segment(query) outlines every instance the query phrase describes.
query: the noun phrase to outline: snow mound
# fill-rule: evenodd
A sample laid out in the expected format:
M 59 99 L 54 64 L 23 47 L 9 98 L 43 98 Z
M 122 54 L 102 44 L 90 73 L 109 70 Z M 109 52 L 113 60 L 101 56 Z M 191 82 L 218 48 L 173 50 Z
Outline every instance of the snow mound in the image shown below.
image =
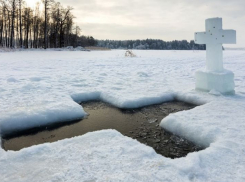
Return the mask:
M 122 99 L 115 97 L 117 96 L 112 96 L 108 94 L 99 92 L 92 92 L 90 93 L 80 93 L 74 94 L 71 96 L 73 99 L 75 101 L 79 103 L 82 102 L 94 100 L 98 100 L 106 102 L 111 104 L 115 106 L 116 107 L 124 109 L 130 109 L 142 107 L 154 104 L 157 104 L 174 100 L 174 94 L 172 93 L 166 93 L 159 96 L 153 97 L 147 97 L 131 99 Z
M 18 152 L 10 152 L 5 154 L 4 158 L 2 157 L 0 161 L 0 174 L 3 182 L 8 181 L 14 181 L 17 179 L 21 179 L 21 181 L 109 181 L 150 181 L 175 180 L 188 179 L 186 173 L 179 176 L 177 175 L 178 171 L 173 170 L 174 166 L 171 165 L 170 160 L 162 157 L 155 153 L 153 149 L 127 137 L 125 137 L 118 132 L 113 130 L 105 130 L 86 134 L 82 136 L 64 140 L 50 144 L 44 144 L 22 150 Z M 159 173 L 162 169 L 166 172 Z M 24 163 L 26 167 L 21 167 Z
M 1 153 L 0 160 L 0 175 L 3 182 L 19 180 L 24 181 L 115 181 L 141 181 L 145 182 L 152 181 L 152 182 L 161 181 L 243 181 L 244 178 L 243 167 L 244 160 L 239 160 L 242 148 L 238 149 L 241 151 L 233 151 L 232 148 L 237 148 L 239 144 L 229 140 L 213 144 L 208 149 L 195 153 L 190 153 L 187 157 L 173 160 L 161 156 L 155 153 L 153 149 L 121 134 L 114 130 L 105 130 L 86 134 L 82 136 L 56 142 L 52 144 L 48 143 L 24 149 L 18 152 L 13 152 Z M 229 144 L 231 148 L 225 147 Z
M 31 109 L 27 107 L 23 107 L 15 108 L 15 110 L 8 111 L 4 112 L 1 113 L 0 122 L 0 134 L 3 135 L 23 130 L 37 127 L 44 126 L 55 123 L 65 122 L 78 120 L 84 117 L 86 114 L 81 106 L 71 100 L 67 100 L 66 102 L 54 102 L 46 103 L 43 105 L 33 106 Z

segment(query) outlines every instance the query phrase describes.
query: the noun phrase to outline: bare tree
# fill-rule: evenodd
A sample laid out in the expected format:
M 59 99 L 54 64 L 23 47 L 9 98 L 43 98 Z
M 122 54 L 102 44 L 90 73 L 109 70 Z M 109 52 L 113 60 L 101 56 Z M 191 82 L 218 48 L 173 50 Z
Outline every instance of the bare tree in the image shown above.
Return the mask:
M 34 48 L 38 48 L 39 44 L 39 40 L 40 24 L 42 20 L 40 16 L 40 8 L 39 10 L 40 6 L 39 8 L 40 4 L 38 3 L 36 4 L 35 13 L 33 19 L 33 29 L 32 27 L 33 31 L 33 46 Z
M 3 46 L 3 36 L 4 22 L 4 12 L 3 14 L 4 8 L 4 3 L 0 1 L 0 10 L 1 14 L 0 15 L 1 15 L 0 24 L 0 45 Z
M 32 22 L 33 10 L 30 9 L 32 8 L 24 8 L 24 13 L 23 17 L 24 25 L 25 35 L 24 42 L 25 48 L 29 48 L 29 38 L 31 37 L 30 33 L 31 35 L 31 28 Z
M 20 43 L 19 41 L 20 47 L 23 47 L 23 43 L 22 32 L 22 6 L 23 0 L 19 0 L 19 34 L 20 32 L 19 37 Z
M 8 0 L 10 1 L 11 11 L 11 27 L 10 42 L 10 47 L 13 48 L 14 48 L 14 38 L 15 32 L 14 34 L 15 28 L 15 21 L 16 5 L 16 0 Z
M 57 3 L 55 3 L 53 7 L 52 16 L 52 28 L 53 36 L 52 34 L 53 38 L 53 45 L 56 49 L 58 45 L 58 37 L 59 31 L 61 11 L 61 6 L 59 2 Z
M 60 41 L 60 47 L 63 47 L 64 45 L 64 35 L 65 37 L 64 33 L 65 35 L 64 28 L 66 26 L 68 26 L 69 21 L 68 21 L 71 15 L 70 12 L 72 9 L 71 7 L 67 7 L 67 8 L 64 9 L 63 7 L 61 10 L 60 25 L 59 29 L 60 28 L 59 32 L 60 34 L 60 38 L 59 43 Z
M 54 3 L 54 0 L 42 0 L 42 1 L 44 5 L 44 22 L 45 20 L 44 25 L 44 48 L 46 49 L 48 45 L 47 42 L 48 44 L 48 38 L 47 40 L 48 34 L 48 26 L 47 28 L 48 24 L 47 26 L 48 22 L 48 12 L 51 4 Z

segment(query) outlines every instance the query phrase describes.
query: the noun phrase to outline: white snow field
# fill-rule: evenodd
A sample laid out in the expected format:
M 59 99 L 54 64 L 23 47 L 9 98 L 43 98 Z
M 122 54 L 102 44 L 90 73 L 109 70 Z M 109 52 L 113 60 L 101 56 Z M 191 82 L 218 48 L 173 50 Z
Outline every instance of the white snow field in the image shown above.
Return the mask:
M 0 127 L 1 135 L 19 130 L 55 122 L 68 121 L 81 118 L 86 114 L 77 102 L 88 100 L 99 99 L 105 101 L 122 108 L 133 108 L 168 101 L 175 99 L 200 105 L 193 109 L 172 114 L 162 120 L 161 127 L 208 148 L 202 151 L 189 154 L 185 157 L 172 160 L 159 155 L 151 148 L 121 134 L 114 130 L 107 130 L 89 133 L 82 136 L 26 148 L 16 152 L 0 150 L 0 182 L 11 181 L 88 181 L 185 181 L 245 181 L 245 55 L 245 51 L 224 51 L 224 66 L 235 73 L 236 94 L 224 96 L 213 90 L 209 93 L 194 91 L 195 84 L 194 75 L 196 71 L 205 67 L 205 51 L 134 51 L 136 58 L 124 58 L 124 50 L 110 51 L 75 52 L 69 51 L 44 51 L 0 52 Z

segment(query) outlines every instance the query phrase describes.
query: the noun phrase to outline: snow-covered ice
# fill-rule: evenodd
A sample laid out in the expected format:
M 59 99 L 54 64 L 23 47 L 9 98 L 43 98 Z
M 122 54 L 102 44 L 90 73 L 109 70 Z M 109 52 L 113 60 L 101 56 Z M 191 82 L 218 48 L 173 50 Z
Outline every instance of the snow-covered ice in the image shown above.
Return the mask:
M 44 51 L 0 52 L 0 124 L 1 134 L 21 129 L 42 125 L 49 123 L 67 121 L 81 118 L 86 114 L 77 102 L 98 99 L 108 102 L 118 107 L 131 108 L 168 101 L 176 99 L 201 105 L 191 110 L 172 114 L 162 120 L 161 126 L 196 143 L 208 147 L 204 151 L 189 154 L 187 157 L 171 160 L 156 154 L 154 150 L 132 139 L 128 138 L 113 130 L 108 130 L 90 133 L 82 136 L 64 140 L 49 144 L 44 144 L 27 148 L 17 152 L 0 150 L 0 181 L 245 181 L 244 171 L 245 167 L 245 121 L 245 51 L 224 51 L 224 66 L 235 73 L 236 95 L 232 96 L 224 96 L 215 92 L 205 93 L 195 91 L 194 71 L 205 67 L 205 51 L 133 51 L 138 57 L 130 58 L 124 57 L 125 51 L 120 51 L 92 52 L 70 52 Z

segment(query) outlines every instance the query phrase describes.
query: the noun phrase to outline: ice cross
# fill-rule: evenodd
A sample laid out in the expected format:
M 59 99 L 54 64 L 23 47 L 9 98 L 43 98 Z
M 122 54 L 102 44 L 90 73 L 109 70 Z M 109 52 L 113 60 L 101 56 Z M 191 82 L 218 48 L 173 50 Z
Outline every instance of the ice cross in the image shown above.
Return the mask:
M 206 20 L 206 32 L 199 32 L 195 33 L 195 43 L 198 44 L 206 44 L 206 60 L 207 70 L 217 72 L 221 72 L 224 70 L 223 67 L 223 55 L 222 44 L 235 44 L 236 42 L 236 31 L 234 30 L 223 30 L 222 27 L 222 18 L 211 18 Z

